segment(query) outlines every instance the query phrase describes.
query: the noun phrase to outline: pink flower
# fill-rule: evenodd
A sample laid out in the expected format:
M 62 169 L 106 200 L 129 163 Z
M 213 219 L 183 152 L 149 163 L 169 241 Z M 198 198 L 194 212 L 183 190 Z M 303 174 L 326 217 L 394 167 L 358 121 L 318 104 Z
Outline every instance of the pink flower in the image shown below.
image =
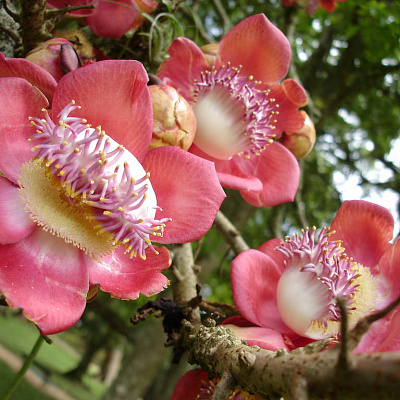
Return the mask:
M 260 14 L 244 20 L 223 37 L 217 48 L 211 45 L 206 47 L 207 55 L 191 41 L 182 37 L 175 40 L 169 48 L 169 57 L 161 67 L 158 76 L 168 85 L 175 87 L 193 105 L 197 121 L 197 127 L 194 144 L 189 151 L 214 162 L 222 185 L 228 188 L 238 189 L 245 200 L 253 206 L 270 206 L 293 200 L 298 187 L 299 169 L 296 159 L 288 149 L 278 142 L 282 131 L 296 132 L 302 128 L 305 117 L 297 108 L 306 105 L 307 99 L 304 89 L 292 79 L 288 79 L 278 84 L 287 74 L 291 55 L 290 44 L 284 35 L 264 16 Z
M 231 281 L 234 301 L 241 314 L 248 320 L 260 327 L 268 328 L 288 336 L 292 341 L 302 337 L 315 340 L 330 337 L 337 337 L 340 331 L 340 314 L 335 298 L 342 297 L 347 300 L 350 327 L 354 326 L 359 320 L 374 311 L 382 309 L 400 294 L 400 285 L 398 261 L 400 253 L 400 240 L 396 240 L 393 245 L 389 243 L 393 236 L 393 217 L 387 209 L 365 201 L 348 201 L 343 203 L 332 223 L 331 229 L 323 228 L 317 236 L 315 229 L 303 231 L 301 235 L 295 235 L 291 238 L 287 237 L 285 245 L 278 239 L 267 241 L 257 250 L 248 250 L 238 255 L 232 262 Z M 376 322 L 362 340 L 355 351 L 362 352 L 400 350 L 399 314 L 397 310 L 387 317 Z
M 213 164 L 175 147 L 165 147 L 148 151 L 152 135 L 152 112 L 150 95 L 146 85 L 148 77 L 142 65 L 135 61 L 105 61 L 89 64 L 65 75 L 56 87 L 54 78 L 39 67 L 23 59 L 0 60 L 0 143 L 3 150 L 0 162 L 0 202 L 2 213 L 2 229 L 0 233 L 0 290 L 11 307 L 22 308 L 26 316 L 36 324 L 44 335 L 66 330 L 79 319 L 84 310 L 89 285 L 98 285 L 114 297 L 133 300 L 141 293 L 147 296 L 160 292 L 167 284 L 167 278 L 159 272 L 169 267 L 170 261 L 169 253 L 164 247 L 158 248 L 152 244 L 152 240 L 161 243 L 187 242 L 197 240 L 208 231 L 225 196 L 218 181 Z M 53 99 L 49 110 L 49 96 Z
M 94 33 L 99 36 L 113 38 L 121 38 L 129 29 L 136 29 L 145 21 L 141 13 L 150 13 L 157 5 L 158 1 L 154 0 L 120 0 L 113 2 L 98 0 L 70 0 L 67 5 L 71 6 L 93 4 L 95 8 L 91 10 L 79 10 L 70 14 L 85 17 L 86 22 Z M 48 0 L 47 4 L 56 8 L 63 8 L 67 3 L 63 0 Z
M 328 12 L 333 12 L 336 8 L 338 2 L 344 2 L 347 0 L 282 0 L 282 5 L 286 7 L 291 7 L 297 4 L 306 9 L 307 13 L 311 14 L 315 12 L 319 5 L 323 9 Z
M 172 395 L 171 400 L 209 400 L 213 396 L 216 386 L 220 379 L 218 377 L 209 380 L 208 373 L 200 369 L 194 369 L 187 372 L 179 379 Z M 251 395 L 244 391 L 233 389 L 227 398 L 230 400 L 262 400 L 262 398 L 257 395 Z

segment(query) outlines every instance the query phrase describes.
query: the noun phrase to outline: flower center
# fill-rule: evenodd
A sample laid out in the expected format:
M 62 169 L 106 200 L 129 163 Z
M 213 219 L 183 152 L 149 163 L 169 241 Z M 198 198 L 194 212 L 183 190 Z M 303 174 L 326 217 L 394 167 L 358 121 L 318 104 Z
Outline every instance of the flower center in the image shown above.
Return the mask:
M 270 90 L 259 89 L 260 81 L 254 81 L 252 76 L 248 77 L 240 76 L 240 68 L 233 67 L 228 63 L 218 68 L 212 67 L 212 69 L 201 72 L 201 79 L 194 82 L 195 86 L 192 95 L 197 123 L 196 133 L 194 142 L 201 150 L 215 158 L 225 160 L 230 159 L 235 155 L 243 156 L 249 158 L 254 155 L 259 155 L 267 145 L 272 143 L 276 136 L 275 129 L 276 118 L 279 113 L 275 99 L 270 97 Z
M 38 152 L 34 158 L 22 166 L 19 178 L 20 192 L 31 218 L 45 230 L 65 239 L 66 243 L 72 243 L 95 258 L 108 254 L 121 244 L 126 247 L 125 253 L 145 259 L 145 250 L 148 246 L 156 253 L 149 236 L 162 236 L 165 225 L 169 218 L 155 220 L 155 212 L 159 209 L 154 191 L 149 180 L 149 176 L 134 156 L 102 131 L 100 126 L 94 129 L 81 118 L 68 116 L 72 112 L 80 107 L 71 102 L 60 114 L 60 118 L 57 124 L 52 121 L 45 109 L 45 119 L 29 118 L 37 130 L 30 140 L 42 140 L 32 150 Z
M 377 297 L 377 284 L 369 269 L 355 262 L 345 254 L 340 241 L 328 241 L 331 234 L 329 228 L 323 228 L 314 243 L 316 228 L 303 230 L 300 238 L 298 234 L 293 235 L 293 239 L 286 237 L 286 243 L 276 248 L 288 259 L 285 261 L 286 267 L 278 283 L 277 296 L 278 308 L 282 319 L 288 327 L 300 335 L 314 339 L 321 339 L 338 335 L 340 331 L 340 311 L 336 299 L 340 297 L 346 299 L 350 326 L 354 326 L 358 320 L 372 311 Z

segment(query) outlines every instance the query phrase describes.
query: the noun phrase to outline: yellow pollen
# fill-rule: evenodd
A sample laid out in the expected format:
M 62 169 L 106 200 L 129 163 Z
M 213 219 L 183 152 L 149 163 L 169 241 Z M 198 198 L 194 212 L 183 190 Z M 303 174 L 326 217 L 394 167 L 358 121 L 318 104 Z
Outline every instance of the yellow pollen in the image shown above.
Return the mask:
M 18 182 L 20 186 L 19 193 L 25 204 L 25 210 L 33 221 L 45 231 L 63 239 L 66 243 L 70 243 L 87 253 L 95 259 L 98 259 L 114 250 L 113 246 L 107 243 L 106 239 L 97 235 L 95 228 L 95 220 L 93 220 L 92 209 L 78 199 L 74 199 L 71 205 L 66 199 L 66 192 L 57 181 L 51 179 L 51 175 L 45 166 L 34 161 L 31 161 L 24 164 L 21 168 Z

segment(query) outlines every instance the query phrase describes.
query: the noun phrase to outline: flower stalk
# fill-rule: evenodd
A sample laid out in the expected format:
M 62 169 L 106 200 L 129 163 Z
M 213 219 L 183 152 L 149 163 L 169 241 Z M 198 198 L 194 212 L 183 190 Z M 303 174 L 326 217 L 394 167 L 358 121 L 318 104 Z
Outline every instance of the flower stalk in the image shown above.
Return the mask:
M 22 380 L 25 374 L 32 364 L 42 345 L 45 340 L 44 335 L 40 335 L 35 343 L 35 344 L 27 358 L 25 360 L 21 368 L 10 385 L 6 391 L 1 397 L 2 400 L 8 400 L 19 384 Z

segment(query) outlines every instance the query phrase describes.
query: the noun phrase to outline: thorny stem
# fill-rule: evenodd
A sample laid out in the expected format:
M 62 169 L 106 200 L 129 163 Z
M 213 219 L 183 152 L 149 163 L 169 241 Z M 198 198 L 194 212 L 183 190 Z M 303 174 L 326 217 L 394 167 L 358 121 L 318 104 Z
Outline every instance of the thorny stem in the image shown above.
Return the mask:
M 12 382 L 6 391 L 1 397 L 2 400 L 8 400 L 23 378 L 26 372 L 29 368 L 33 362 L 42 345 L 46 338 L 40 334 L 35 344 L 27 358 L 25 359 L 24 363 Z

